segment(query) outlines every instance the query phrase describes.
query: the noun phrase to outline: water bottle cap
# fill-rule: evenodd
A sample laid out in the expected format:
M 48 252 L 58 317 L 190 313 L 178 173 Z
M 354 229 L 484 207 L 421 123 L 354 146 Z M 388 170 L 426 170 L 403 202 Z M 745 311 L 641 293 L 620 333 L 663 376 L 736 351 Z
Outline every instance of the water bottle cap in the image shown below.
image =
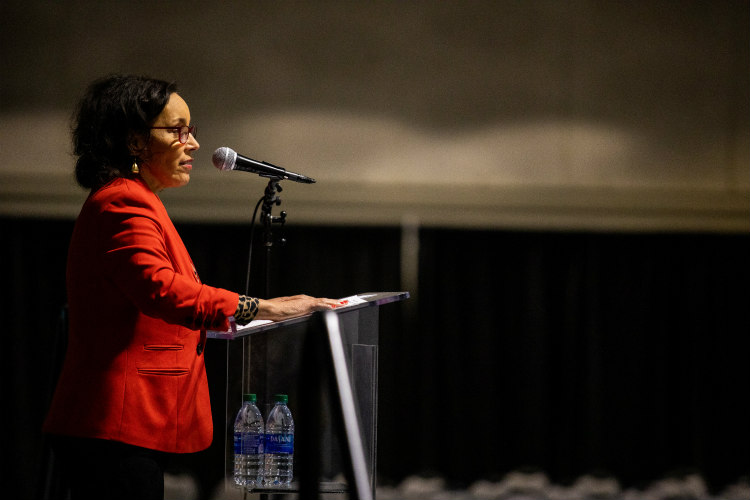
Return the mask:
M 256 394 L 252 393 L 248 393 L 250 394 L 243 394 L 243 401 L 248 402 L 248 401 L 252 402 L 256 402 L 257 400 Z
M 285 394 L 275 394 L 274 397 L 275 402 L 281 402 L 285 404 L 288 403 L 288 396 Z

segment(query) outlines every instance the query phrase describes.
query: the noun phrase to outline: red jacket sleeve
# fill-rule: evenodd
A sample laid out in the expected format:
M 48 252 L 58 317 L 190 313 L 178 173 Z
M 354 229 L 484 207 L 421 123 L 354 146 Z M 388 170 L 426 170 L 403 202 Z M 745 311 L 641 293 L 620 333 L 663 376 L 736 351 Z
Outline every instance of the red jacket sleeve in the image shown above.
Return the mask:
M 114 283 L 144 314 L 193 329 L 228 329 L 228 317 L 236 311 L 238 294 L 227 290 L 211 287 L 201 283 L 183 243 L 158 199 L 150 200 L 148 196 L 142 199 L 135 193 L 128 193 L 133 196 L 121 196 L 110 201 L 101 208 L 102 229 L 107 236 L 102 238 L 105 273 Z

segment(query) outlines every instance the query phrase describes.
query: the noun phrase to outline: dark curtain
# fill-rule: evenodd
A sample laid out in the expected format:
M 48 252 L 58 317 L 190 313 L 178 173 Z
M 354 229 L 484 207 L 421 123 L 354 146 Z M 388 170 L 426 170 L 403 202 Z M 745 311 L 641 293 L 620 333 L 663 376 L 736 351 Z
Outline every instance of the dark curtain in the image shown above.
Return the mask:
M 589 471 L 613 474 L 625 484 L 637 485 L 676 470 L 698 470 L 716 489 L 750 471 L 750 413 L 744 404 L 750 391 L 749 326 L 750 234 L 624 234 L 423 229 L 420 233 L 419 285 L 411 300 L 381 311 L 379 450 L 379 470 L 382 482 L 395 482 L 410 474 L 440 474 L 456 485 L 496 478 L 521 467 L 536 467 L 562 483 Z M 43 486 L 44 443 L 39 432 L 61 357 L 56 334 L 60 308 L 65 302 L 64 267 L 72 221 L 0 218 L 1 250 L 10 278 L 2 297 L 5 337 L 3 436 L 3 483 L 20 492 L 13 498 L 33 498 Z M 339 297 L 359 292 L 400 290 L 400 230 L 392 227 L 304 227 L 289 225 L 274 236 L 287 238 L 286 245 L 274 247 L 271 264 L 271 294 L 303 293 Z M 205 283 L 240 291 L 244 290 L 249 234 L 247 225 L 176 224 Z M 198 476 L 206 497 L 223 473 L 223 450 L 216 444 L 204 453 L 185 457 L 175 465 Z M 223 424 L 215 417 L 223 414 L 224 353 L 220 341 L 212 341 L 205 352 L 215 418 L 215 444 L 222 443 Z M 260 294 L 264 288 L 264 251 L 255 249 L 251 293 Z
M 610 473 L 632 486 L 682 469 L 702 472 L 715 487 L 750 471 L 750 412 L 743 403 L 750 388 L 749 337 L 750 236 L 746 235 L 620 234 L 591 234 L 424 230 L 421 235 L 419 320 L 409 343 L 414 362 L 406 379 L 412 380 L 417 426 L 401 432 L 397 441 L 414 443 L 410 456 L 418 463 L 453 479 L 469 481 L 525 466 L 540 468 L 562 483 L 584 473 Z

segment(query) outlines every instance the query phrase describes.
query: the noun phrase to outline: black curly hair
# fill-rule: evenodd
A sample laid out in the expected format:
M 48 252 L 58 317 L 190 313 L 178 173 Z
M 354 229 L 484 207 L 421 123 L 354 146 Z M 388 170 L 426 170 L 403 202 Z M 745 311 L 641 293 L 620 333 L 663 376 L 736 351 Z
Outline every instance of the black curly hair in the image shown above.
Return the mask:
M 118 177 L 131 176 L 131 167 L 136 155 L 132 146 L 136 137 L 140 137 L 147 143 L 150 133 L 149 127 L 165 107 L 172 93 L 177 91 L 177 84 L 146 77 L 130 75 L 111 75 L 93 82 L 79 102 L 73 121 L 72 133 L 74 152 L 76 159 L 75 175 L 78 184 L 85 188 L 95 189 Z

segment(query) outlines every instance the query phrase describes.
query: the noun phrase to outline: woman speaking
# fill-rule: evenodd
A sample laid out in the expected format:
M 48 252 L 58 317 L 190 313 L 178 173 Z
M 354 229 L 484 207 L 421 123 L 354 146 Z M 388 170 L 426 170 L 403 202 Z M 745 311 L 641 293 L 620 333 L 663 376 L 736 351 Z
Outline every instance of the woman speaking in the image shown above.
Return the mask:
M 188 106 L 172 83 L 141 77 L 116 75 L 94 82 L 79 103 L 73 129 L 76 180 L 91 192 L 79 213 L 71 239 L 66 271 L 69 324 L 68 349 L 61 374 L 43 430 L 53 436 L 54 448 L 69 480 L 72 500 L 94 497 L 160 499 L 164 496 L 163 473 L 169 454 L 197 452 L 208 447 L 212 439 L 212 420 L 203 354 L 207 329 L 226 330 L 232 315 L 240 325 L 256 319 L 279 320 L 335 307 L 338 301 L 301 295 L 263 300 L 202 284 L 190 257 L 158 195 L 163 189 L 185 186 L 190 180 L 194 154 L 199 148 Z

